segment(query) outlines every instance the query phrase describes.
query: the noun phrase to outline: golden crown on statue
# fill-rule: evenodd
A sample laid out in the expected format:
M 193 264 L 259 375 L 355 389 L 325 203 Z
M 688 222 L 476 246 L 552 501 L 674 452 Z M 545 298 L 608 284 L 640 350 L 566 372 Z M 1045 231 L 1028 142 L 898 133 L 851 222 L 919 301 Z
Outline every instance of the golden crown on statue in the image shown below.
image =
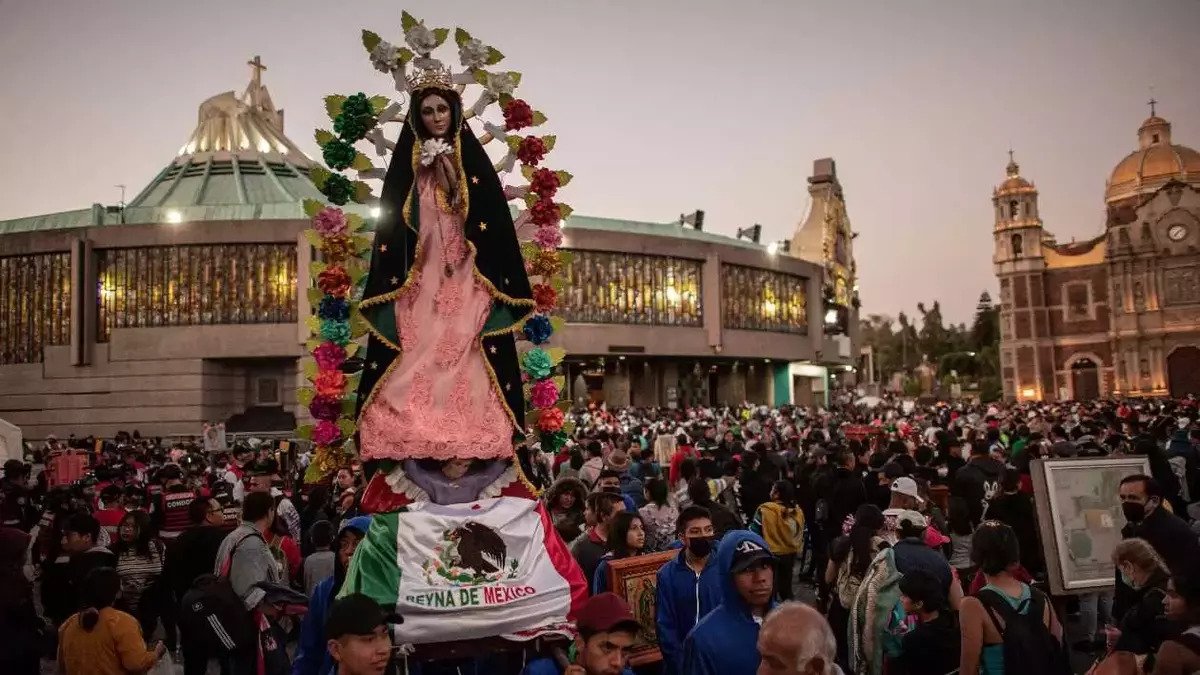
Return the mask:
M 408 88 L 411 93 L 425 89 L 434 88 L 446 90 L 451 90 L 453 86 L 452 74 L 449 67 L 440 66 L 429 68 L 414 68 L 412 74 L 407 77 Z

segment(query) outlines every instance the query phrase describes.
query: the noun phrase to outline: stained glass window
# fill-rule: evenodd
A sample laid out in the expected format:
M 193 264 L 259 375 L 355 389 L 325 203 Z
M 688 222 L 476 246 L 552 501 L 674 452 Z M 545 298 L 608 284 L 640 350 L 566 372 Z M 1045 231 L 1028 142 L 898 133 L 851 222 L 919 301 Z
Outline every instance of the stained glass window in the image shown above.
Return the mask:
M 774 331 L 807 334 L 807 315 L 806 278 L 764 269 L 728 264 L 722 264 L 722 308 L 724 328 Z
M 37 363 L 43 361 L 43 347 L 47 345 L 62 345 L 70 343 L 70 253 L 64 252 L 4 257 L 0 258 L 0 364 Z
M 561 305 L 563 317 L 572 322 L 696 326 L 702 325 L 701 300 L 701 261 L 661 256 L 577 250 L 572 252 L 573 259 L 564 271 L 567 285 Z
M 98 341 L 106 343 L 113 328 L 222 324 L 284 323 L 297 321 L 296 264 L 296 244 L 221 244 L 117 249 L 105 249 L 99 252 L 98 292 Z

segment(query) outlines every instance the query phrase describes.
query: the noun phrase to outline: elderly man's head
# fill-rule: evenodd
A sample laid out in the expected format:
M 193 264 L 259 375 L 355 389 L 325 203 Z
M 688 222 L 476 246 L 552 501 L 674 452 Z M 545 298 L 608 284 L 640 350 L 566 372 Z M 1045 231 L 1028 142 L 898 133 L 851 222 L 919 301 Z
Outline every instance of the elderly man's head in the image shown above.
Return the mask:
M 833 632 L 824 617 L 811 606 L 798 602 L 788 602 L 780 605 L 768 615 L 759 634 L 757 645 L 761 658 L 758 675 L 828 675 L 835 673 L 836 641 Z

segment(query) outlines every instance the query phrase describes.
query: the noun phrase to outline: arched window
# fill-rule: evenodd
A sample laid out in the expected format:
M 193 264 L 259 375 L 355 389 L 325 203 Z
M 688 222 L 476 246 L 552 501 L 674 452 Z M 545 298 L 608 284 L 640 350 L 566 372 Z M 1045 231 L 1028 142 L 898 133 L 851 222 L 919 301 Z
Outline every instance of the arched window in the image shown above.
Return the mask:
M 1015 234 L 1011 236 L 1011 245 L 1013 258 L 1020 258 L 1022 254 L 1022 238 L 1020 234 Z
M 1019 217 L 1019 202 L 1016 200 L 1012 200 L 1009 202 L 1010 212 L 1010 216 L 1013 220 Z

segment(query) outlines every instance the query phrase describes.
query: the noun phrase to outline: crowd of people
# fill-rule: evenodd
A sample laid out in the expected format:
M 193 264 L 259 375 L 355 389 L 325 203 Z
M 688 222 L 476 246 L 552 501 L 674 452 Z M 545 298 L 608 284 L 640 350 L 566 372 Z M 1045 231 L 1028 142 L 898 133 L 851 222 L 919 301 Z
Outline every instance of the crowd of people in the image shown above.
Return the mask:
M 575 614 L 576 641 L 516 668 L 530 675 L 611 675 L 633 671 L 627 660 L 646 640 L 656 644 L 662 660 L 634 666 L 638 673 L 747 675 L 755 673 L 922 675 L 1071 672 L 1072 652 L 1096 662 L 1097 672 L 1182 675 L 1200 670 L 1200 415 L 1194 401 L 915 405 L 887 400 L 870 408 L 848 404 L 819 408 L 579 409 L 570 415 L 574 433 L 560 451 L 521 445 L 517 454 L 524 475 L 540 489 L 549 520 L 581 568 L 591 596 Z M 142 673 L 172 657 L 191 675 L 207 672 L 314 675 L 383 673 L 500 672 L 487 660 L 417 663 L 398 654 L 386 627 L 404 618 L 341 589 L 351 557 L 372 522 L 358 507 L 365 479 L 360 466 L 344 467 L 326 484 L 300 487 L 307 456 L 271 443 L 237 443 L 231 451 L 211 453 L 196 445 L 122 434 L 112 440 L 49 441 L 26 459 L 6 462 L 0 494 L 0 632 L 13 638 L 0 647 L 0 672 L 27 675 L 51 658 L 66 675 Z M 1145 456 L 1150 471 L 1125 478 L 1119 486 L 1123 540 L 1113 553 L 1114 587 L 1069 599 L 1050 597 L 1031 479 L 1031 462 L 1039 457 Z M 665 560 L 657 572 L 653 616 L 631 609 L 612 584 L 621 560 L 661 552 Z M 87 455 L 90 471 L 71 485 L 52 486 L 42 465 L 68 445 Z M 1067 637 L 1067 614 L 1075 614 L 1074 640 Z

